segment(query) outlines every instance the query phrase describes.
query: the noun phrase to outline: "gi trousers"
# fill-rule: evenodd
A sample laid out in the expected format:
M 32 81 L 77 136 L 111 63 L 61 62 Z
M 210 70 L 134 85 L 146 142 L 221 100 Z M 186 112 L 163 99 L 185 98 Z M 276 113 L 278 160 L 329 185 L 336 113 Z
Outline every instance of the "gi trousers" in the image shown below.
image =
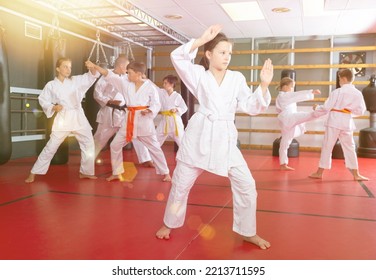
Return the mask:
M 257 192 L 255 186 L 255 182 L 247 165 L 232 167 L 229 171 L 228 178 L 230 179 L 233 198 L 233 231 L 234 231 L 241 235 L 250 237 L 256 235 L 256 216 Z M 164 224 L 170 228 L 176 228 L 181 227 L 184 223 L 186 214 L 188 195 L 193 185 L 197 178 L 204 170 L 187 164 L 178 160 L 177 165 L 174 171 L 172 179 L 172 185 L 165 211 L 164 218 Z

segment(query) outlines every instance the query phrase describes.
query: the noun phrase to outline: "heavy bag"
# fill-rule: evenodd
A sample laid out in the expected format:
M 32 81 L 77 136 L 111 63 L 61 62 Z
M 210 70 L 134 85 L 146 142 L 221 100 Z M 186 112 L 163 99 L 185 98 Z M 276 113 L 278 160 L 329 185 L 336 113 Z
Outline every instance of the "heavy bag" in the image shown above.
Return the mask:
M 96 120 L 98 112 L 100 108 L 100 106 L 96 100 L 95 101 L 94 95 L 95 85 L 99 79 L 99 77 L 87 91 L 85 95 L 85 99 L 83 105 L 84 113 L 90 124 L 93 129 L 93 134 L 96 130 L 98 124 Z
M 55 78 L 56 65 L 56 61 L 61 57 L 65 57 L 65 48 L 64 41 L 58 37 L 48 36 L 46 46 L 44 53 L 44 76 L 45 84 Z M 69 147 L 68 136 L 60 146 L 51 161 L 51 165 L 59 165 L 68 163 L 69 153 Z M 47 119 L 46 130 L 46 144 L 50 137 L 53 122 L 55 117 L 55 115 L 52 117 Z
M 5 43 L 4 29 L 0 25 L 0 144 L 0 164 L 4 164 L 10 159 L 12 151 L 11 133 L 10 110 L 10 91 L 9 72 L 7 55 Z

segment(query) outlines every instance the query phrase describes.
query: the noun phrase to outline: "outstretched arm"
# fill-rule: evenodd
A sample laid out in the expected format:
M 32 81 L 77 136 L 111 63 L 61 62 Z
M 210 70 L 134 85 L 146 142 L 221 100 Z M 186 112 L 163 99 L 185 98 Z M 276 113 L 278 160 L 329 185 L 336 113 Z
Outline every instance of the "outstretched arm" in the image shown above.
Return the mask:
M 97 71 L 102 75 L 105 77 L 108 75 L 108 70 L 101 67 L 88 60 L 88 61 L 85 62 L 85 66 L 92 72 L 93 71 Z

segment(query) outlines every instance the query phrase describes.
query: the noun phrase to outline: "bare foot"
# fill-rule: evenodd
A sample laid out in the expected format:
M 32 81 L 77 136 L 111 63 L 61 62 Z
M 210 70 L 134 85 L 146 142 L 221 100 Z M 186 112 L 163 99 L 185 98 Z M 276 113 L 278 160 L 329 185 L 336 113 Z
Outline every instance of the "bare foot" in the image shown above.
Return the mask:
M 166 182 L 171 182 L 172 179 L 171 178 L 169 174 L 165 174 L 163 180 L 161 181 Z
M 310 176 L 309 174 L 309 178 L 320 179 L 322 179 L 322 174 L 315 172 L 316 173 L 312 173 Z
M 120 180 L 120 175 L 112 175 L 106 178 L 107 181 Z
M 80 180 L 81 179 L 97 179 L 97 177 L 93 175 L 89 175 L 81 173 L 79 175 Z
M 286 164 L 282 164 L 281 166 L 280 164 L 280 170 L 291 171 L 296 170 L 294 168 L 290 167 Z
M 141 164 L 145 167 L 147 167 L 154 168 L 155 166 L 153 162 L 151 161 L 147 161 Z
M 34 182 L 35 176 L 35 174 L 31 173 L 30 173 L 28 177 L 25 181 L 26 183 L 30 183 Z
M 267 241 L 263 239 L 257 235 L 256 235 L 249 237 L 243 236 L 244 241 L 248 242 L 260 247 L 260 248 L 264 250 L 270 248 L 271 244 Z
M 359 181 L 369 181 L 369 178 L 363 176 L 359 174 L 358 175 L 354 175 L 354 180 Z
M 162 239 L 169 240 L 170 238 L 171 229 L 164 225 L 157 231 L 156 236 L 157 238 Z

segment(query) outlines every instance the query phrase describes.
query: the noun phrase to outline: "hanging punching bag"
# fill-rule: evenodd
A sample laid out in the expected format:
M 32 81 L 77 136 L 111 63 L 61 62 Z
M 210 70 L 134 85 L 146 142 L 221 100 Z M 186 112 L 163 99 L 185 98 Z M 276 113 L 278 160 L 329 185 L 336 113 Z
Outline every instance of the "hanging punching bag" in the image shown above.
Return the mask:
M 368 128 L 361 129 L 359 135 L 359 145 L 357 153 L 359 157 L 376 158 L 376 83 L 376 76 L 374 73 L 370 78 L 370 83 L 362 91 L 367 110 L 370 112 L 370 127 Z
M 4 164 L 10 159 L 12 151 L 11 134 L 10 109 L 10 92 L 9 73 L 7 55 L 5 44 L 4 34 L 4 30 L 0 25 L 0 144 L 0 164 Z
M 49 35 L 47 39 L 46 47 L 44 53 L 44 69 L 45 77 L 44 75 L 45 84 L 55 78 L 56 64 L 57 59 L 65 56 L 65 41 L 60 37 L 50 36 Z M 51 164 L 55 165 L 66 164 L 68 161 L 69 147 L 68 136 L 60 146 L 51 161 Z M 47 119 L 46 142 L 50 139 L 51 130 L 55 115 L 52 117 Z
M 95 86 L 99 78 L 94 82 L 94 83 L 87 91 L 85 95 L 85 100 L 83 104 L 84 113 L 90 124 L 93 129 L 93 133 L 95 133 L 98 124 L 96 120 L 98 112 L 100 108 L 100 106 L 96 100 L 95 101 L 94 94 Z M 107 64 L 103 63 L 105 64 L 98 64 L 103 68 L 107 68 Z

